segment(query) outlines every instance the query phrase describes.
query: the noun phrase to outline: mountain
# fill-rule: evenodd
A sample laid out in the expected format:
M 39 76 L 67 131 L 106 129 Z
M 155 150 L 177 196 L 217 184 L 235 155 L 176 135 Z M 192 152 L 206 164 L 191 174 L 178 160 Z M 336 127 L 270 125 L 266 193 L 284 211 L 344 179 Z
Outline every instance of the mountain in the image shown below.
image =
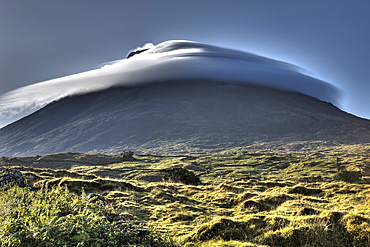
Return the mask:
M 370 143 L 370 121 L 362 119 L 342 111 L 332 104 L 298 92 L 278 89 L 261 85 L 209 80 L 179 80 L 129 87 L 114 87 L 102 91 L 66 97 L 51 103 L 39 110 L 5 127 L 0 130 L 0 156 L 18 156 L 35 155 L 62 152 L 91 152 L 118 153 L 124 150 L 130 150 L 139 153 L 166 154 L 192 154 L 215 153 L 225 150 L 261 143 L 275 143 L 282 144 L 305 141 L 323 141 L 337 144 Z
M 76 74 L 36 83 L 16 89 L 0 96 L 0 124 L 11 123 L 39 109 L 49 103 L 63 97 L 105 90 L 112 87 L 127 86 L 136 86 L 164 81 L 193 80 L 208 79 L 226 81 L 253 82 L 260 85 L 277 87 L 299 92 L 336 104 L 338 90 L 331 84 L 308 75 L 303 69 L 291 64 L 255 54 L 189 41 L 173 40 L 163 42 L 157 45 L 149 44 L 132 50 L 125 59 L 118 60 L 105 64 L 100 68 Z

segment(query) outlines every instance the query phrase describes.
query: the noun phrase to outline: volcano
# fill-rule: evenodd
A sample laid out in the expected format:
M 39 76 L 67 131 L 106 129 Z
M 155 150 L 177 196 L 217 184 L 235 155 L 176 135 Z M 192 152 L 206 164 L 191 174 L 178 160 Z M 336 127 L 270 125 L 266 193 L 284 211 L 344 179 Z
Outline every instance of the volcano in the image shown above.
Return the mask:
M 253 145 L 273 143 L 283 146 L 288 143 L 303 142 L 329 142 L 335 144 L 370 143 L 370 121 L 356 117 L 337 108 L 338 90 L 331 84 L 307 75 L 301 68 L 290 64 L 254 54 L 188 41 L 167 41 L 157 45 L 147 44 L 129 52 L 126 58 L 106 65 L 98 69 L 34 84 L 14 90 L 0 97 L 0 115 L 2 119 L 19 120 L 0 129 L 0 155 L 13 156 L 38 155 L 59 152 L 91 152 L 114 153 L 130 150 L 138 153 L 167 154 L 213 154 L 233 149 L 240 149 Z
M 362 119 L 342 111 L 332 104 L 298 92 L 251 84 L 222 81 L 198 80 L 183 80 L 181 81 L 170 81 L 131 87 L 116 87 L 97 92 L 71 96 L 55 101 L 32 114 L 20 120 L 0 129 L 0 154 L 4 156 L 23 156 L 62 152 L 91 152 L 114 153 L 130 150 L 137 153 L 166 154 L 198 154 L 213 153 L 258 143 L 278 142 L 283 144 L 301 141 L 326 141 L 338 144 L 363 143 L 370 142 L 370 121 Z
M 234 82 L 251 83 L 296 91 L 336 104 L 337 98 L 337 90 L 333 85 L 313 77 L 307 75 L 304 70 L 294 65 L 284 62 L 246 52 L 233 50 L 215 46 L 189 41 L 180 41 L 176 40 L 161 43 L 157 45 L 147 44 L 131 51 L 126 58 L 105 64 L 101 68 L 77 74 L 54 79 L 19 88 L 0 96 L 0 117 L 2 124 L 11 123 L 37 110 L 53 101 L 69 96 L 104 90 L 111 87 L 144 85 L 166 81 L 193 80 L 199 80 L 203 79 Z

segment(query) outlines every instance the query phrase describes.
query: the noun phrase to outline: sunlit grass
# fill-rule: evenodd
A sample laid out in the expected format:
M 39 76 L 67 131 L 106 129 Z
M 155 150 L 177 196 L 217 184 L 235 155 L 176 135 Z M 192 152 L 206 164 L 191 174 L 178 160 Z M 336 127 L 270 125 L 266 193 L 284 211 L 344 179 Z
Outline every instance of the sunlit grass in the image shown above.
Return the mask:
M 308 146 L 302 153 L 246 153 L 238 152 L 232 155 L 212 156 L 162 156 L 144 155 L 134 156 L 137 160 L 105 165 L 90 165 L 76 164 L 68 170 L 53 170 L 18 167 L 25 175 L 29 184 L 43 188 L 68 188 L 71 205 L 76 200 L 89 204 L 81 193 L 82 186 L 87 196 L 92 193 L 104 197 L 104 203 L 96 201 L 101 207 L 96 213 L 109 211 L 121 216 L 128 223 L 138 225 L 142 224 L 166 236 L 170 235 L 179 246 L 331 246 L 370 246 L 370 186 L 364 179 L 353 183 L 335 180 L 338 170 L 361 171 L 369 163 L 370 151 L 367 146 L 358 145 L 330 147 L 329 146 Z M 194 172 L 201 179 L 202 185 L 190 185 L 163 181 L 161 170 L 175 167 L 184 168 Z M 0 207 L 4 213 L 10 206 L 5 190 L 0 198 Z M 24 195 L 27 189 L 19 189 Z

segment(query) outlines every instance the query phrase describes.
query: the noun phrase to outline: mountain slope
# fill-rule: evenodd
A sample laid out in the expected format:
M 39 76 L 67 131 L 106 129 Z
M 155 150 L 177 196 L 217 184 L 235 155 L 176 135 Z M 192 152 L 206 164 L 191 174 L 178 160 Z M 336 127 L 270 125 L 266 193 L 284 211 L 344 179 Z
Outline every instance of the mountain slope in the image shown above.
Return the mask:
M 120 152 L 124 150 L 130 150 L 141 153 L 174 154 L 185 153 L 210 153 L 259 142 L 279 141 L 284 142 L 324 140 L 339 143 L 361 143 L 370 142 L 370 121 L 358 118 L 342 111 L 331 104 L 300 93 L 285 91 L 254 85 L 209 81 L 197 81 L 193 80 L 152 84 L 146 86 L 113 88 L 103 91 L 65 98 L 54 102 L 34 113 L 12 124 L 0 129 L 0 155 L 8 156 L 21 155 L 30 155 L 70 151 L 77 152 Z

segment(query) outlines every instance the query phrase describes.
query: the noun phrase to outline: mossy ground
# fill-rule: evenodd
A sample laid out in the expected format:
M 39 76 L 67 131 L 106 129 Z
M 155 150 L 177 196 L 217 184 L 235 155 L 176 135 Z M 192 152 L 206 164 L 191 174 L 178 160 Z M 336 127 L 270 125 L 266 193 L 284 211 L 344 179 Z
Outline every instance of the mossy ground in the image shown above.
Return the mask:
M 124 220 L 136 225 L 144 225 L 162 234 L 170 235 L 177 246 L 344 246 L 370 246 L 370 189 L 369 178 L 370 151 L 369 146 L 350 146 L 324 147 L 294 153 L 255 153 L 237 152 L 231 155 L 215 156 L 154 156 L 150 155 L 134 156 L 136 160 L 104 165 L 89 165 L 77 164 L 66 170 L 25 167 L 18 167 L 25 175 L 29 183 L 36 187 L 65 187 L 78 196 L 83 188 L 86 194 L 104 199 L 104 207 L 110 208 Z M 177 167 L 186 169 L 195 173 L 200 178 L 202 185 L 191 185 L 162 181 L 161 170 Z M 338 180 L 338 171 L 361 171 L 362 180 L 348 182 Z

